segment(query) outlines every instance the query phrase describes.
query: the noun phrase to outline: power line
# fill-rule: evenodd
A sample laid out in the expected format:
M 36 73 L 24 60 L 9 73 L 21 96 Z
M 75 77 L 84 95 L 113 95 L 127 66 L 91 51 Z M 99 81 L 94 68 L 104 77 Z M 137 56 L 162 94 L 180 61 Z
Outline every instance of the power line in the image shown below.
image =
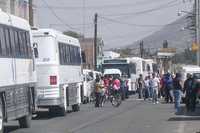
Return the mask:
M 141 24 L 128 23 L 113 19 L 101 16 L 98 16 L 103 19 L 111 22 L 120 24 L 125 25 L 137 27 L 152 27 L 150 28 L 157 27 L 162 27 L 168 25 L 175 25 L 180 23 L 169 24 L 163 25 L 155 25 Z
M 145 6 L 144 5 L 152 4 L 152 1 L 150 2 L 149 3 L 145 1 L 147 0 L 144 0 L 139 2 L 133 3 L 117 4 L 104 5 L 98 6 L 86 6 L 87 10 L 90 9 L 99 9 L 112 8 L 131 7 L 141 5 Z M 73 10 L 80 9 L 83 7 L 81 6 L 49 6 L 52 8 L 58 10 Z M 37 6 L 37 8 L 46 8 L 48 7 L 41 6 Z M 156 0 L 153 1 L 154 3 Z M 161 0 L 158 0 L 159 1 Z
M 104 14 L 104 16 L 117 16 L 115 17 L 120 16 L 125 16 L 136 15 L 140 15 L 156 11 L 161 10 L 175 6 L 180 4 L 181 3 L 183 2 L 175 3 L 179 1 L 180 0 L 173 0 L 169 2 L 158 6 L 158 7 L 153 8 L 141 11 L 135 12 L 124 13 L 110 14 Z M 174 5 L 171 5 L 172 4 Z
M 64 26 L 73 30 L 80 30 L 78 29 L 73 27 L 68 24 L 65 23 L 56 13 L 48 4 L 45 0 L 42 0 L 43 2 L 46 6 L 52 13 Z

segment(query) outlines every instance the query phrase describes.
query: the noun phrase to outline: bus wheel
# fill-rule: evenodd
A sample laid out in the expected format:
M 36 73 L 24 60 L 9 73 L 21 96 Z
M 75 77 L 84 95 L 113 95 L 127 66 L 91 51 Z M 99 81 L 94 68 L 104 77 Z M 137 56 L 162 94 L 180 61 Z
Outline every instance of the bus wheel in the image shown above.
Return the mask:
M 31 127 L 31 123 L 32 115 L 30 114 L 27 115 L 19 119 L 19 122 L 20 128 L 30 128 Z
M 65 116 L 66 115 L 66 111 L 64 107 L 53 107 L 49 108 L 49 114 L 52 116 Z
M 61 116 L 65 116 L 66 114 L 66 112 L 65 107 L 60 107 L 59 110 L 59 112 Z
M 3 110 L 2 101 L 0 99 L 0 133 L 4 133 L 4 125 L 3 114 Z
M 75 112 L 79 111 L 80 109 L 80 108 L 79 104 L 74 104 L 76 105 L 72 105 L 72 111 Z

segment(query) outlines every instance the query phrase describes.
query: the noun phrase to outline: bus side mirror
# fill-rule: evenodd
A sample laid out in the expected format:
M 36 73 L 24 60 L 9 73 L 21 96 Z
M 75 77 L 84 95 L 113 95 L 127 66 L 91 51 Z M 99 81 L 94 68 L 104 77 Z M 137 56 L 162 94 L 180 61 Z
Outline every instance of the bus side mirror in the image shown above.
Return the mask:
M 37 43 L 33 43 L 33 50 L 35 58 L 38 58 L 39 57 L 38 50 L 38 44 Z

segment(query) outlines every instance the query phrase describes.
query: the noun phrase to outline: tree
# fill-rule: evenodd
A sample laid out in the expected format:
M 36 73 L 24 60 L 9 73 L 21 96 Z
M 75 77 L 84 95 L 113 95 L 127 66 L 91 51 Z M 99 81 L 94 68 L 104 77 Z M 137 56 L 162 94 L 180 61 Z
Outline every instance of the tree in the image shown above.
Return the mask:
M 81 34 L 74 31 L 67 31 L 63 32 L 63 34 L 76 38 L 80 39 L 85 37 L 84 36 L 84 35 Z

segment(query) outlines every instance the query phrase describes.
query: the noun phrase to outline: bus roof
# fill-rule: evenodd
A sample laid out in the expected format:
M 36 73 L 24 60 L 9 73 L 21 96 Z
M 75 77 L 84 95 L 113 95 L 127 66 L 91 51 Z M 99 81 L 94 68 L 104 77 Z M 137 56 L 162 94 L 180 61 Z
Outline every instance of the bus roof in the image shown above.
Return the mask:
M 177 70 L 180 72 L 191 73 L 195 73 L 200 72 L 200 67 L 195 65 L 184 65 L 186 66 L 182 66 Z
M 144 59 L 139 57 L 131 57 L 127 59 L 130 61 L 144 61 Z
M 12 15 L 8 13 L 3 12 L 0 8 L 0 17 L 1 15 L 0 20 L 0 24 L 6 25 L 9 26 L 13 26 L 13 27 L 25 30 L 30 31 L 30 29 L 31 29 L 29 24 L 28 21 L 22 18 Z
M 120 58 L 118 59 L 105 59 L 103 62 L 103 64 L 127 64 L 129 62 L 127 61 L 129 60 Z
M 33 32 L 33 36 L 36 37 L 50 36 L 54 37 L 60 42 L 66 43 L 71 45 L 80 46 L 79 40 L 73 37 L 65 35 L 60 31 L 58 31 L 54 29 L 40 29 L 36 30 L 31 31 Z
M 119 74 L 121 77 L 122 73 L 119 69 L 105 69 L 103 75 L 108 75 Z

